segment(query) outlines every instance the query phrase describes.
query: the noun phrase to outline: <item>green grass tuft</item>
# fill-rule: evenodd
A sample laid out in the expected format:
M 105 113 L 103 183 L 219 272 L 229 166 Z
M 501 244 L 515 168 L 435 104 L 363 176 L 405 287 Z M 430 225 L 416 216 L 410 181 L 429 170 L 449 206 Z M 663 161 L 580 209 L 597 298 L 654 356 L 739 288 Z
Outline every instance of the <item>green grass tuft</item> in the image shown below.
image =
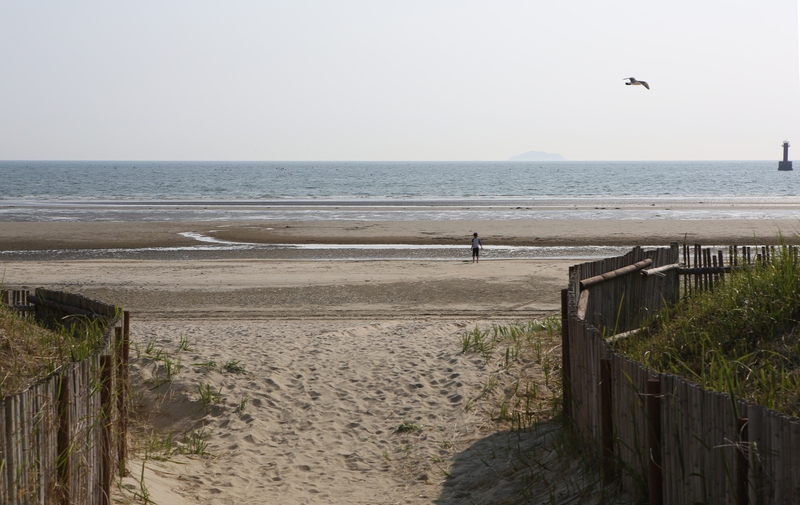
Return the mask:
M 408 421 L 403 421 L 398 427 L 395 431 L 395 433 L 407 433 L 417 431 L 422 429 L 418 425 L 412 422 Z
M 245 367 L 241 364 L 239 360 L 229 360 L 221 366 L 223 370 L 230 373 L 243 374 L 247 373 Z

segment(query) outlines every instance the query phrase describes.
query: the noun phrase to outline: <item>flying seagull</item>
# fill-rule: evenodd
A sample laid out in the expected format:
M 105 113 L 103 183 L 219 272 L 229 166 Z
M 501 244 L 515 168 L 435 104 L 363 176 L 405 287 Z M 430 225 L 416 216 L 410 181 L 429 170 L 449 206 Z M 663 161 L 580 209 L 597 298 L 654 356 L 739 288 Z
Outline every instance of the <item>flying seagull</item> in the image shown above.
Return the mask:
M 645 88 L 649 90 L 650 88 L 647 82 L 643 81 L 636 80 L 636 78 L 632 77 L 627 77 L 629 78 L 625 78 L 630 81 L 625 83 L 627 85 L 641 85 L 645 87 Z

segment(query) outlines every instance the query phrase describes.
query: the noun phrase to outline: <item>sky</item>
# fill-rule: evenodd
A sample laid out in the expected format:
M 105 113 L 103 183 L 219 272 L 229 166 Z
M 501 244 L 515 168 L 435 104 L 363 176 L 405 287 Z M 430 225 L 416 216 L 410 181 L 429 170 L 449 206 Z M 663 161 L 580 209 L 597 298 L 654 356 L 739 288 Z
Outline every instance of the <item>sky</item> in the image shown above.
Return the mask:
M 561 154 L 567 160 L 776 160 L 782 156 L 781 142 L 793 140 L 800 160 L 800 53 L 797 0 L 673 0 L 665 3 L 636 0 L 531 0 L 509 1 L 434 0 L 138 1 L 0 1 L 0 160 L 503 160 L 530 150 Z M 631 76 L 649 82 L 651 89 L 623 84 Z

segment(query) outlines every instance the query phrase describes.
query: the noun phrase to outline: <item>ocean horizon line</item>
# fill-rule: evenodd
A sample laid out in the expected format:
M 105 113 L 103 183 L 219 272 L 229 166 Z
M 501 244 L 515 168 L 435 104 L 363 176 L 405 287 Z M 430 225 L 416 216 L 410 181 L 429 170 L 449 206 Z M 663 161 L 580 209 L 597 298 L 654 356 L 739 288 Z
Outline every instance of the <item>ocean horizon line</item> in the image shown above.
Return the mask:
M 647 159 L 573 159 L 553 160 L 518 160 L 502 159 L 492 160 L 488 159 L 480 160 L 467 159 L 417 160 L 354 159 L 295 159 L 291 160 L 283 159 L 99 159 L 67 159 L 0 159 L 0 163 L 55 162 L 132 163 L 228 163 L 382 163 L 516 163 L 520 164 L 541 163 L 551 163 L 555 164 L 568 163 L 668 163 L 678 162 L 695 163 L 763 162 L 780 161 L 777 156 L 775 159 Z

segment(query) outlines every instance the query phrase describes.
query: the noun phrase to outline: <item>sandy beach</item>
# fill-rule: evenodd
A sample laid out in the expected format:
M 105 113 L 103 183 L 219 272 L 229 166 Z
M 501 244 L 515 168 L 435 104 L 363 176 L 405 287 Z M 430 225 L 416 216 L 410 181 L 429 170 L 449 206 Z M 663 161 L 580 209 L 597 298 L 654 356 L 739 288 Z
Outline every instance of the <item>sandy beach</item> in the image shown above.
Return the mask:
M 169 247 L 196 245 L 196 239 L 181 234 L 189 231 L 222 240 L 244 243 L 275 244 L 383 244 L 467 245 L 473 232 L 478 231 L 487 244 L 546 246 L 667 244 L 673 241 L 711 245 L 774 243 L 780 233 L 787 240 L 795 240 L 800 223 L 797 219 L 768 219 L 626 220 L 599 219 L 595 220 L 371 221 L 232 221 L 82 222 L 0 222 L 0 251 Z
M 115 303 L 132 312 L 133 375 L 137 388 L 136 451 L 114 499 L 135 502 L 145 494 L 157 504 L 434 503 L 438 504 L 518 502 L 524 491 L 532 504 L 554 490 L 566 497 L 577 488 L 552 484 L 582 472 L 551 460 L 559 429 L 547 421 L 522 434 L 496 419 L 501 403 L 514 396 L 521 377 L 537 388 L 542 413 L 557 391 L 554 380 L 561 359 L 557 338 L 539 340 L 540 358 L 508 362 L 500 346 L 490 358 L 462 353 L 461 339 L 467 331 L 542 319 L 557 313 L 571 260 L 504 260 L 470 263 L 466 246 L 462 261 L 312 261 L 242 258 L 178 260 L 136 260 L 2 261 L 3 285 L 62 289 Z M 488 242 L 520 244 L 665 244 L 682 240 L 721 244 L 773 240 L 779 231 L 793 238 L 794 221 L 685 221 L 442 222 L 0 223 L 1 250 L 163 247 L 194 242 L 180 233 L 190 231 L 230 241 L 273 243 L 462 243 L 477 229 Z M 173 453 L 159 458 L 144 434 L 154 428 L 161 439 L 171 433 L 178 447 L 189 447 L 185 437 L 201 437 L 204 455 Z M 530 468 L 532 456 L 552 463 L 549 484 Z M 415 427 L 407 432 L 397 430 L 403 423 Z

